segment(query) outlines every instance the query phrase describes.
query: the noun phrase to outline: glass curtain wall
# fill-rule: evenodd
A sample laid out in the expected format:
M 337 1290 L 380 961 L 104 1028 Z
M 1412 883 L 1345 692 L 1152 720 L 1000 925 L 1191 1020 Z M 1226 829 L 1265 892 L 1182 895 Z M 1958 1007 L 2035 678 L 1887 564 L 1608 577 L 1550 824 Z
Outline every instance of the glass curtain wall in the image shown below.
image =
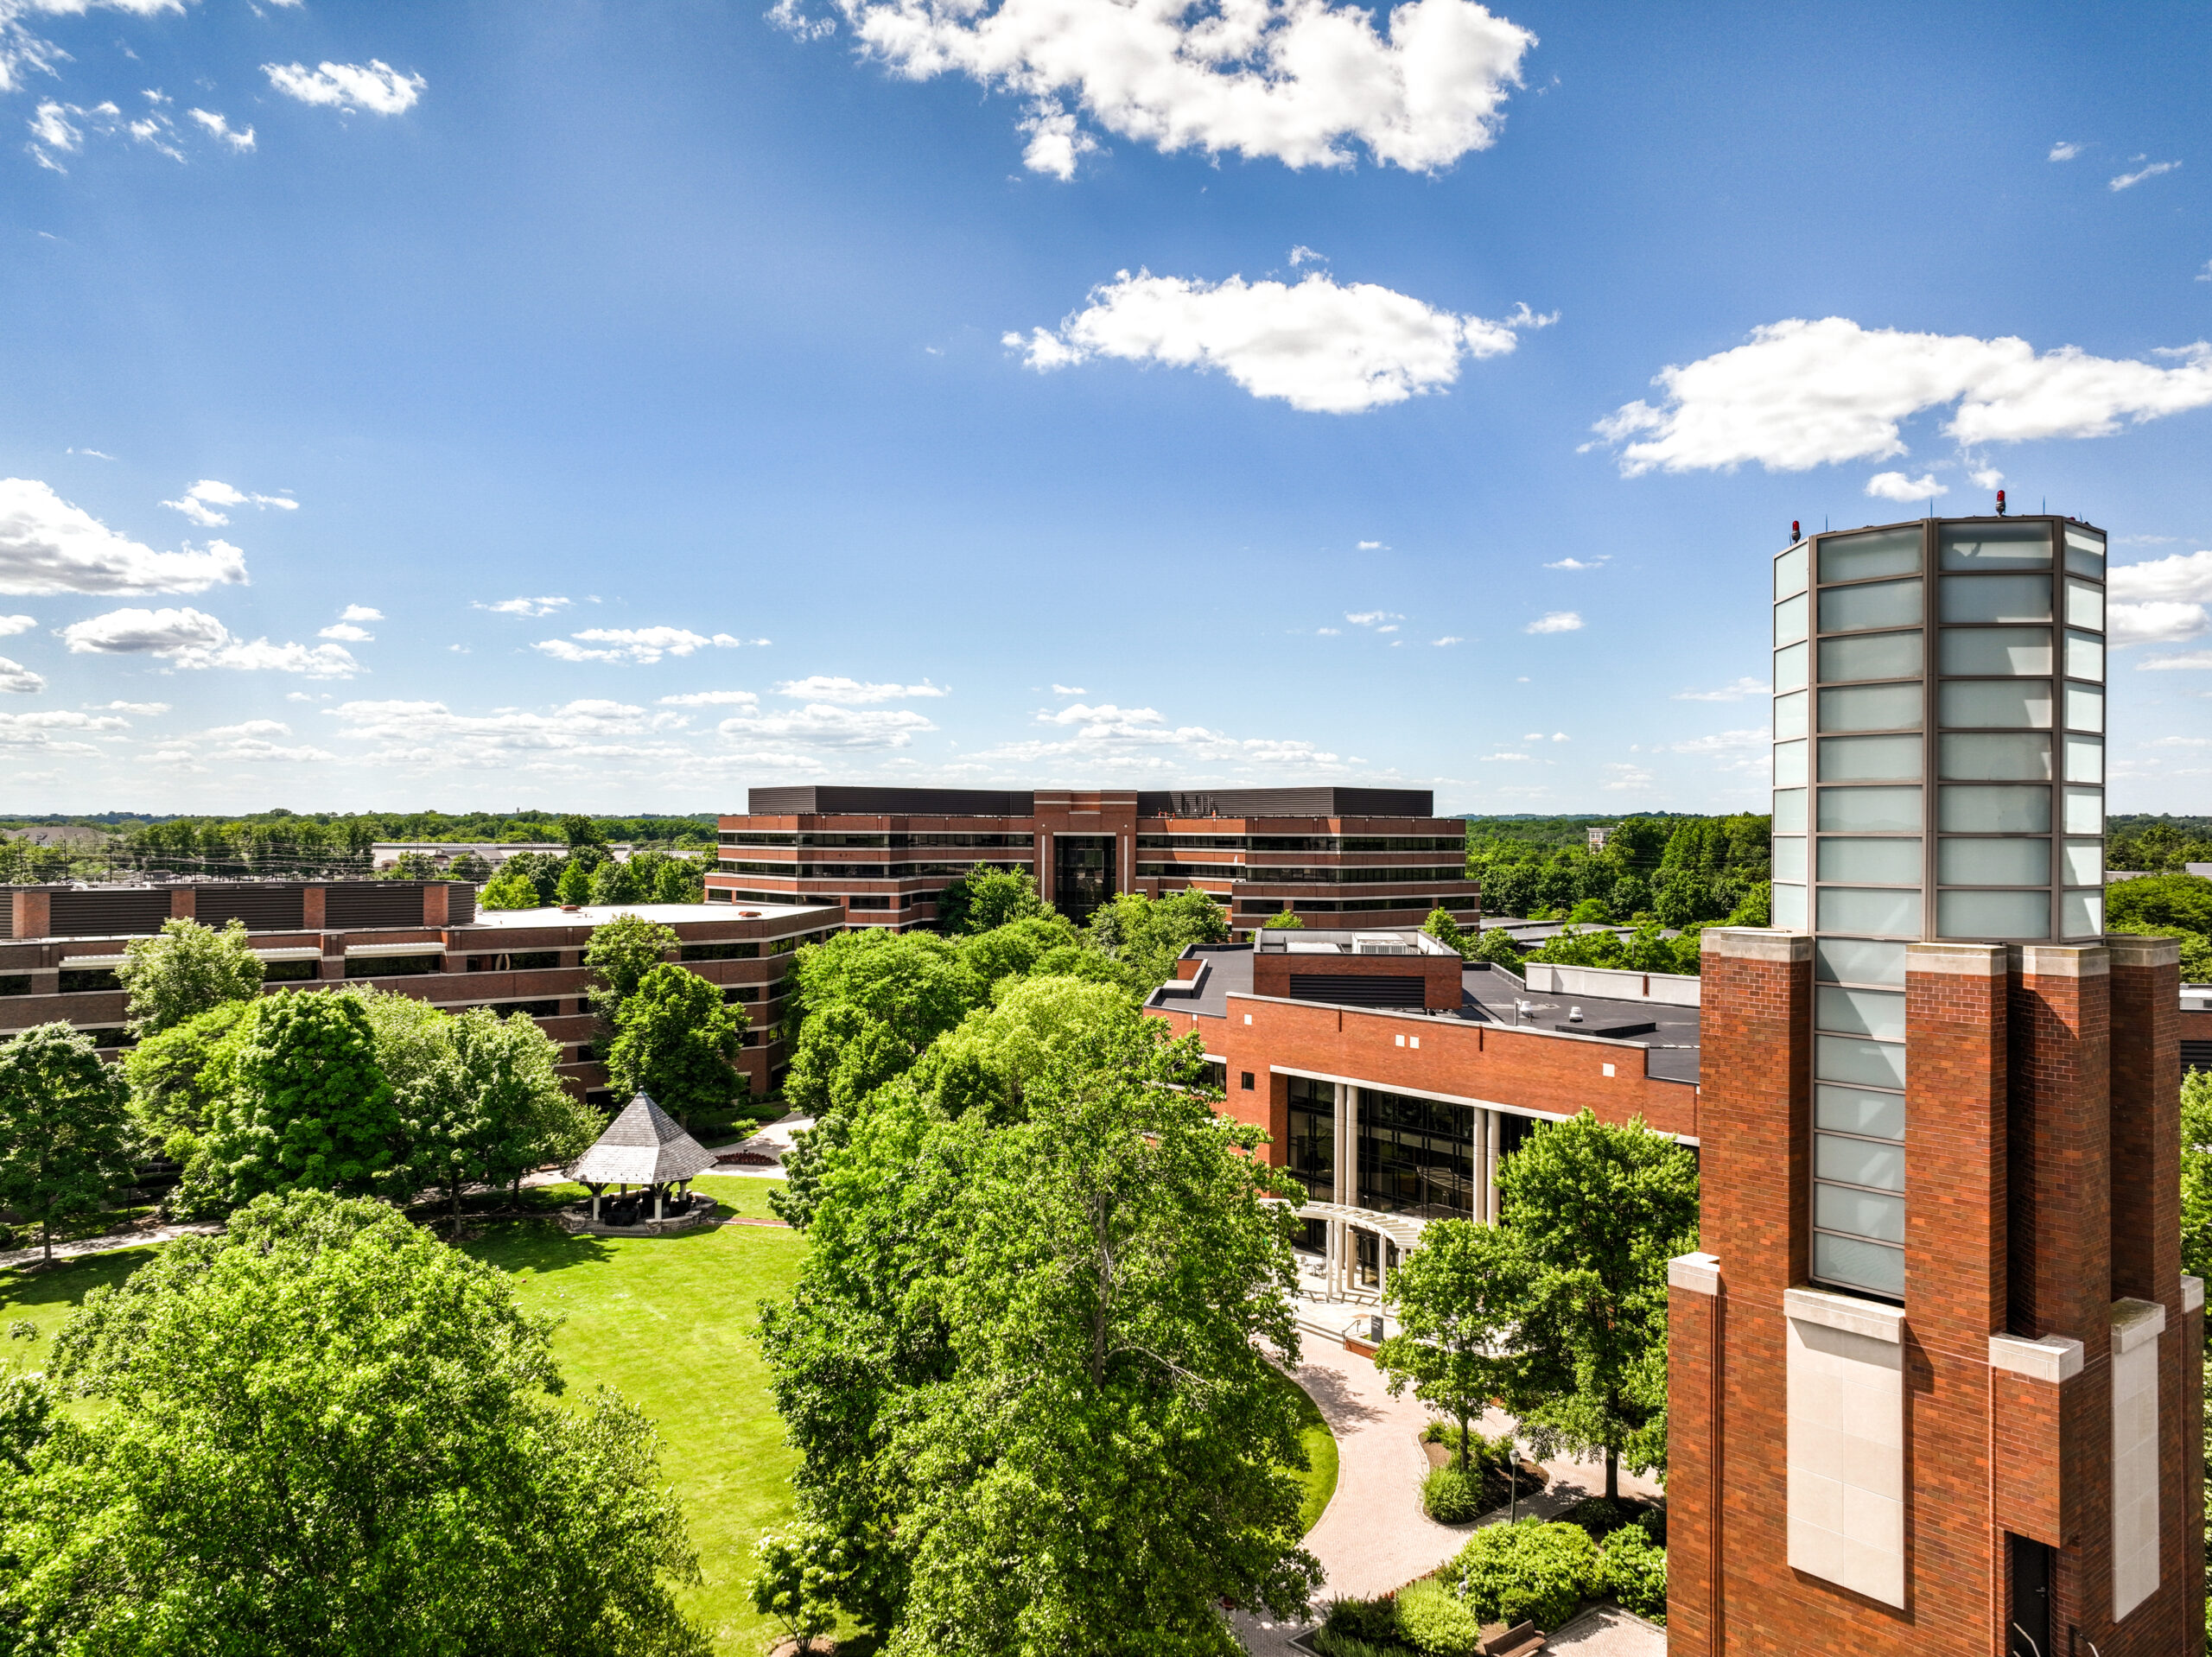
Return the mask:
M 1362 1089 L 1358 1122 L 1359 1205 L 1384 1212 L 1402 1212 L 1421 1218 L 1471 1218 L 1473 1211 L 1474 1111 L 1469 1107 L 1375 1089 Z
M 1923 939 L 2040 943 L 2094 938 L 2102 930 L 2104 535 L 2079 524 L 2044 518 L 1937 521 L 1813 537 L 1775 560 L 1774 925 L 1815 937 L 1814 1277 L 1830 1284 L 1901 1298 L 1904 1291 L 1904 944 Z

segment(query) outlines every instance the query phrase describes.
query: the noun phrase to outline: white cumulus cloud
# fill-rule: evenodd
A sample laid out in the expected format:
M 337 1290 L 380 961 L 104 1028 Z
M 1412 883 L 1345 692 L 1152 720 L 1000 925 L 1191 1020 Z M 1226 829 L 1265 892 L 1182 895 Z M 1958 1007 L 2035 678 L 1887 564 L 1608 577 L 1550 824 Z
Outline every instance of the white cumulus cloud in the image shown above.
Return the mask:
M 723 736 L 755 742 L 768 741 L 839 750 L 878 750 L 908 746 L 915 733 L 938 728 L 925 716 L 908 709 L 860 708 L 815 702 L 795 711 L 763 712 L 752 708 L 723 720 L 717 727 Z
M 789 698 L 849 705 L 870 704 L 890 701 L 943 697 L 951 693 L 927 680 L 918 685 L 904 685 L 894 682 L 863 682 L 850 678 L 817 675 L 803 679 L 777 683 L 776 693 Z
M 340 613 L 340 620 L 347 622 L 360 622 L 380 621 L 385 619 L 382 612 L 373 607 L 357 604 L 350 604 Z
M 420 74 L 403 74 L 374 58 L 365 65 L 344 64 L 325 60 L 312 71 L 301 63 L 262 65 L 263 70 L 276 90 L 303 103 L 389 116 L 404 112 L 416 102 L 428 84 Z
M 2080 143 L 2062 141 L 2054 143 L 2046 159 L 2054 162 L 2070 161 L 2082 153 L 2082 146 Z
M 1205 7 L 1169 0 L 833 0 L 862 52 L 912 80 L 955 73 L 1024 98 L 1028 168 L 1064 179 L 1096 142 L 1077 127 L 1077 114 L 1105 131 L 1169 152 L 1192 149 L 1276 159 L 1294 168 L 1351 165 L 1359 146 L 1377 162 L 1428 172 L 1491 144 L 1535 35 L 1471 0 L 1411 0 L 1389 10 L 1385 30 L 1366 7 L 1326 0 L 1230 0 Z M 827 22 L 807 17 L 802 0 L 780 0 L 770 16 L 804 37 L 823 32 Z
M 237 639 L 218 619 L 194 608 L 159 609 L 124 608 L 67 625 L 60 632 L 70 651 L 77 653 L 150 656 L 183 670 L 223 669 L 290 672 L 317 678 L 346 678 L 359 671 L 359 663 L 337 644 L 310 647 L 294 643 L 275 644 L 265 638 Z
M 745 641 L 727 634 L 704 635 L 673 625 L 631 629 L 588 629 L 571 634 L 569 638 L 539 641 L 534 648 L 559 660 L 575 663 L 590 662 L 652 664 L 666 656 L 685 657 L 707 647 L 736 647 Z
M 689 693 L 658 698 L 660 705 L 676 707 L 752 706 L 758 705 L 759 698 L 755 693 L 740 690 L 726 690 Z
M 231 128 L 226 117 L 220 113 L 195 108 L 188 110 L 189 117 L 197 123 L 213 137 L 238 151 L 251 150 L 256 146 L 255 130 L 250 126 L 241 130 Z
M 195 593 L 221 583 L 245 583 L 247 576 L 240 549 L 220 540 L 212 541 L 205 550 L 156 551 L 108 529 L 92 515 L 62 499 L 41 480 L 0 478 L 0 593 L 22 594 L 83 594 L 120 596 L 158 593 Z
M 1374 283 L 1340 284 L 1326 273 L 1311 274 L 1294 284 L 1231 276 L 1221 283 L 1124 271 L 1091 291 L 1085 308 L 1065 319 L 1057 331 L 1035 327 L 1027 338 L 1008 332 L 1001 343 L 1023 351 L 1027 365 L 1042 372 L 1098 358 L 1218 370 L 1253 396 L 1281 400 L 1303 411 L 1359 413 L 1444 388 L 1457 380 L 1463 358 L 1490 358 L 1514 351 L 1520 329 L 1544 327 L 1556 317 L 1535 315 L 1525 304 L 1501 321 L 1455 314 Z
M 2212 603 L 2212 550 L 2198 550 L 2133 565 L 2114 567 L 2108 571 L 2108 640 L 2114 649 L 2137 644 L 2177 644 L 2198 636 L 2212 626 L 2206 606 Z
M 1525 625 L 1522 631 L 1530 634 L 1554 634 L 1580 630 L 1584 625 L 1584 620 L 1579 613 L 1572 611 L 1550 612 Z
M 1700 691 L 1686 690 L 1674 694 L 1672 699 L 1697 702 L 1735 702 L 1770 694 L 1770 685 L 1754 677 L 1740 677 L 1728 685 L 1714 689 Z
M 0 615 L 0 638 L 29 631 L 35 627 L 36 623 L 33 616 L 19 615 Z
M 1618 445 L 1622 474 L 1731 467 L 1752 460 L 1770 471 L 1802 471 L 1821 464 L 1888 459 L 1907 453 L 1900 422 L 1927 409 L 1954 409 L 1942 432 L 1960 445 L 2110 435 L 2120 427 L 2212 404 L 2212 345 L 2203 341 L 2155 353 L 2169 364 L 2101 358 L 2069 346 L 2042 353 L 2019 338 L 1983 339 L 1862 327 L 1847 318 L 1794 319 L 1759 327 L 1746 344 L 1658 374 L 1659 405 L 1639 400 L 1625 405 L 1595 427 L 1602 441 Z
M 1888 471 L 1874 474 L 1866 484 L 1865 492 L 1868 496 L 1904 504 L 1921 502 L 1948 492 L 1948 486 L 1938 482 L 1931 473 L 1917 479 L 1910 478 L 1903 471 Z
M 2115 176 L 2109 181 L 2109 188 L 2114 192 L 2123 191 L 2145 181 L 2178 169 L 2183 164 L 2178 160 L 2150 163 L 2133 172 Z
M 297 509 L 298 502 L 288 497 L 245 492 L 217 479 L 202 479 L 191 486 L 179 499 L 161 502 L 207 528 L 228 524 L 229 518 L 221 509 L 251 505 L 257 507 L 291 511 Z
M 1080 687 L 1070 687 L 1054 683 L 1052 687 L 1052 693 L 1057 695 L 1068 696 L 1081 696 L 1088 694 L 1084 689 Z
M 373 642 L 375 636 L 358 625 L 342 622 L 321 628 L 317 636 L 323 638 L 351 643 Z
M 2212 670 L 2212 650 L 2203 650 L 2169 656 L 2147 657 L 2137 664 L 2139 670 Z
M 471 606 L 494 613 L 536 619 L 551 614 L 571 605 L 572 600 L 564 596 L 544 596 L 537 598 L 521 597 L 490 603 L 477 601 Z
M 47 682 L 43 677 L 26 666 L 4 657 L 0 657 L 0 693 L 35 694 L 44 690 Z

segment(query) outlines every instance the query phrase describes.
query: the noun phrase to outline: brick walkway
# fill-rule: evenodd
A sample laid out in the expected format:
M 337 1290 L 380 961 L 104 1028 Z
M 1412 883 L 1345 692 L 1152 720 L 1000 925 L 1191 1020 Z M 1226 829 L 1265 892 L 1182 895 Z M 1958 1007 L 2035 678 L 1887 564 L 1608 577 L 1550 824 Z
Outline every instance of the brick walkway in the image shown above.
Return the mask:
M 1317 1330 L 1350 1323 L 1355 1308 L 1302 1304 L 1304 1361 L 1294 1376 L 1315 1400 L 1338 1441 L 1339 1468 L 1337 1492 L 1305 1542 L 1326 1573 L 1318 1602 L 1336 1597 L 1366 1597 L 1395 1589 L 1434 1569 L 1458 1552 L 1474 1527 L 1445 1527 L 1430 1521 L 1420 1507 L 1420 1488 L 1428 1464 L 1417 1437 L 1430 1414 L 1410 1392 L 1393 1400 L 1371 1361 L 1351 1353 Z M 1607 1606 L 1586 1613 L 1562 1629 L 1546 1649 L 1582 1657 L 1664 1657 L 1664 1631 Z M 1602 1465 L 1562 1461 L 1547 1463 L 1548 1489 L 1522 1504 L 1522 1514 L 1550 1517 L 1604 1487 Z M 1290 1640 L 1309 1624 L 1277 1626 L 1238 1612 L 1231 1617 L 1237 1635 L 1256 1657 L 1306 1657 Z M 1647 1496 L 1658 1493 L 1653 1483 L 1623 1473 L 1623 1494 Z M 1480 1430 L 1493 1436 L 1510 1430 L 1510 1419 L 1494 1410 L 1484 1416 Z M 1502 1511 L 1479 1522 L 1499 1522 Z

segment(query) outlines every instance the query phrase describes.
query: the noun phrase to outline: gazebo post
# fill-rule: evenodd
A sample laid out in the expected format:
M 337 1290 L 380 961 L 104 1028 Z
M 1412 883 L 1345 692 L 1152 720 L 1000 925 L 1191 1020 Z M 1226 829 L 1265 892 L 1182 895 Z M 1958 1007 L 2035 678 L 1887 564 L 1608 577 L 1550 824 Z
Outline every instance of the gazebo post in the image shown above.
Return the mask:
M 593 1224 L 597 1225 L 600 1222 L 600 1203 L 601 1186 L 595 1184 L 591 1189 L 591 1219 Z
M 665 1189 L 664 1185 L 656 1184 L 653 1189 L 654 1192 L 654 1218 L 657 1222 L 664 1218 L 664 1199 Z

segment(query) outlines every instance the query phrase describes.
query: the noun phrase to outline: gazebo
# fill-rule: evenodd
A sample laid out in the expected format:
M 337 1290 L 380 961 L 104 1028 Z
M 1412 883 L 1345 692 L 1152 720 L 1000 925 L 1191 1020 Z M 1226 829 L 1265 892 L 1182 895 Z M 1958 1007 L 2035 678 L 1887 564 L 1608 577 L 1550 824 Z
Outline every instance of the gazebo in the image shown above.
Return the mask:
M 692 1178 L 715 1165 L 716 1159 L 644 1093 L 639 1093 L 569 1171 L 569 1177 L 591 1190 L 588 1215 L 577 1214 L 575 1229 L 648 1235 L 689 1228 L 708 1222 L 715 1210 L 711 1200 L 693 1197 L 686 1189 Z M 609 1213 L 602 1214 L 602 1194 L 609 1185 L 619 1188 Z

